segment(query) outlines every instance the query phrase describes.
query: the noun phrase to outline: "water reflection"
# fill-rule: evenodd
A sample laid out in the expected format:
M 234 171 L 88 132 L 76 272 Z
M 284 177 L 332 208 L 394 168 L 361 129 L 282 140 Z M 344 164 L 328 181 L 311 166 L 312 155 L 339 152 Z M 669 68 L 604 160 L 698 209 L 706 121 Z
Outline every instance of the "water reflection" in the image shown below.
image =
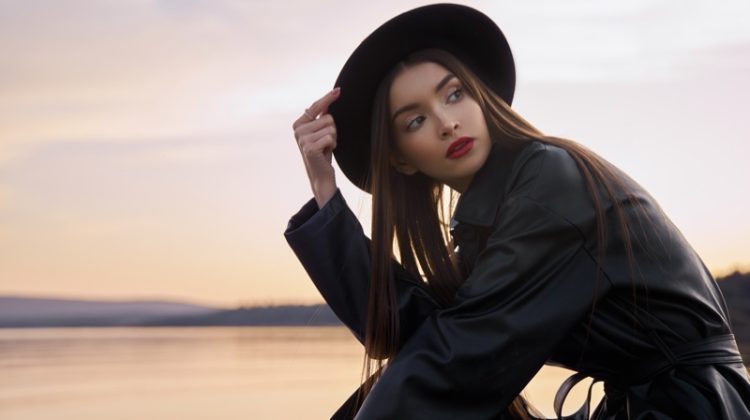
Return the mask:
M 232 327 L 228 328 L 82 328 L 60 329 L 0 329 L 0 419 L 153 419 L 176 418 L 189 420 L 210 418 L 233 419 L 272 419 L 327 418 L 359 384 L 362 359 L 361 346 L 344 327 Z M 533 403 L 550 416 L 553 393 L 570 372 L 560 368 L 544 368 L 529 386 L 526 393 Z M 567 411 L 573 411 L 583 400 L 586 386 L 579 386 L 568 400 Z M 596 386 L 595 402 L 601 396 L 601 386 Z
M 359 382 L 360 347 L 345 328 L 132 328 L 0 330 L 0 416 L 4 419 L 38 419 L 59 418 L 92 419 L 157 419 L 169 418 L 204 419 L 209 417 L 228 418 L 326 418 Z

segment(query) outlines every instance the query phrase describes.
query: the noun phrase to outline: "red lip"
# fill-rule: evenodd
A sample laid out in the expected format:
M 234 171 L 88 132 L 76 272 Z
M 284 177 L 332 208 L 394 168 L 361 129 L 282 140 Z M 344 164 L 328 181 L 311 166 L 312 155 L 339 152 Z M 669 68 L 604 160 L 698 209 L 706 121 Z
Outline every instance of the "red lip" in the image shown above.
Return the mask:
M 455 140 L 450 144 L 446 153 L 446 157 L 453 159 L 460 157 L 469 152 L 473 146 L 474 139 L 470 137 L 462 137 Z

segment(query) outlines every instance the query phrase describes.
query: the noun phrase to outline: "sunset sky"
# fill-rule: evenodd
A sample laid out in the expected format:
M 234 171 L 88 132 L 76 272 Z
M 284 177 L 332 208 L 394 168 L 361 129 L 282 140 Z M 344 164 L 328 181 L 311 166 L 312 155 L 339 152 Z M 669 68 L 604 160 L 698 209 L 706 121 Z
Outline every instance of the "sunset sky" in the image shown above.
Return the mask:
M 322 301 L 282 236 L 288 220 L 312 195 L 290 125 L 307 106 L 332 87 L 340 68 L 359 42 L 386 19 L 427 2 L 408 1 L 200 0 L 76 1 L 0 0 L 0 294 L 118 299 L 163 298 L 226 306 L 269 303 L 308 303 Z M 750 268 L 750 33 L 748 1 L 623 1 L 580 0 L 495 1 L 462 2 L 488 13 L 506 33 L 516 59 L 518 82 L 513 108 L 544 133 L 577 140 L 622 168 L 651 192 L 715 274 Z M 368 199 L 339 172 L 337 178 L 346 198 L 369 232 Z

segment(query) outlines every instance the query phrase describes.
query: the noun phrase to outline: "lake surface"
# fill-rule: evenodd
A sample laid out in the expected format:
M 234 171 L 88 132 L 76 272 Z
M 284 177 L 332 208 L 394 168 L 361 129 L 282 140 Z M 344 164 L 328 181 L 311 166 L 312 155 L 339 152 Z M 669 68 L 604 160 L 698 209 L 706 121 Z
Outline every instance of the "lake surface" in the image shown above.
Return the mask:
M 0 420 L 73 419 L 77 420 L 134 419 L 327 419 L 359 384 L 362 364 L 362 348 L 345 327 L 220 327 L 216 328 L 102 328 L 0 329 Z M 526 396 L 548 416 L 552 416 L 552 400 L 557 387 L 572 372 L 546 366 L 526 389 Z M 574 411 L 583 400 L 585 386 L 579 386 L 571 396 L 565 411 Z M 597 403 L 602 394 L 601 384 L 594 387 Z

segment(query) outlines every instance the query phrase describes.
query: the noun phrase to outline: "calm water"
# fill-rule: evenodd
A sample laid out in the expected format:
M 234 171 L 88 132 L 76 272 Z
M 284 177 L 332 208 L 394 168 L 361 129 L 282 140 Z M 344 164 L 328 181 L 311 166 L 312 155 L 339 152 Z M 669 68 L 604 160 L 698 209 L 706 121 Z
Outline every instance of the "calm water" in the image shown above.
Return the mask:
M 0 329 L 0 420 L 38 419 L 207 419 L 327 419 L 358 385 L 361 366 L 361 346 L 344 327 L 245 327 L 241 328 L 134 328 Z M 527 388 L 526 395 L 548 415 L 552 416 L 551 404 L 555 389 L 571 372 L 547 366 Z M 570 399 L 569 412 L 583 399 L 583 386 Z M 596 402 L 601 395 L 601 388 L 597 386 Z

